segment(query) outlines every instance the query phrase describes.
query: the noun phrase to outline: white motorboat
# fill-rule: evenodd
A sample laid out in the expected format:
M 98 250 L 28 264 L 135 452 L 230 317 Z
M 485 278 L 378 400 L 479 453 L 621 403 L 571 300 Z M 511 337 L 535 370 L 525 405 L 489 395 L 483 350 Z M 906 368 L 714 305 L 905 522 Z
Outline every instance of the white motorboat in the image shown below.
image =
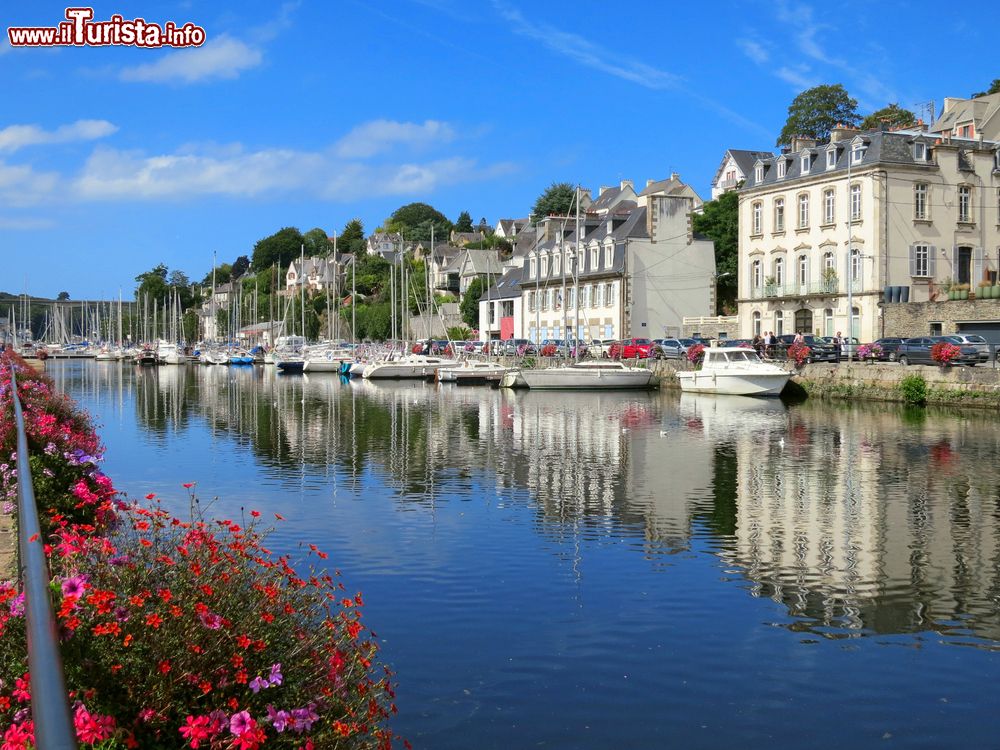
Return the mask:
M 677 375 L 682 391 L 704 393 L 756 396 L 778 396 L 791 376 L 789 372 L 775 365 L 761 361 L 755 351 L 747 348 L 722 347 L 705 349 L 703 362 L 700 370 L 680 372 Z
M 647 368 L 630 367 L 619 361 L 597 360 L 588 360 L 563 366 L 538 369 L 523 369 L 519 371 L 520 377 L 530 389 L 639 389 L 651 387 L 653 372 Z
M 444 367 L 453 367 L 459 364 L 457 360 L 433 356 L 411 354 L 404 357 L 368 365 L 362 372 L 362 376 L 367 379 L 413 379 L 434 377 L 437 369 Z
M 444 367 L 437 370 L 437 378 L 439 382 L 454 382 L 459 385 L 466 384 L 476 384 L 490 382 L 498 382 L 508 368 L 497 363 L 481 361 L 468 360 L 455 367 Z
M 176 343 L 171 343 L 160 339 L 157 345 L 157 359 L 162 364 L 166 364 L 177 365 L 186 363 L 186 357 L 181 349 Z
M 340 373 L 342 362 L 352 362 L 355 356 L 353 351 L 340 347 L 323 347 L 319 348 L 311 348 L 305 353 L 303 371 L 309 373 L 327 372 Z

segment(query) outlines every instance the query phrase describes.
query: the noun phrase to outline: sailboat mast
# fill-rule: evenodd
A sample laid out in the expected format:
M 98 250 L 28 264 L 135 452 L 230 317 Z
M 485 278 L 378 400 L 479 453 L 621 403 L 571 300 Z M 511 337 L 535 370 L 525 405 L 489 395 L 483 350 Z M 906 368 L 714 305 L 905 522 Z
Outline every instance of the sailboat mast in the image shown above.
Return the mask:
M 580 186 L 577 185 L 574 199 L 576 203 L 575 230 L 576 239 L 575 246 L 573 272 L 574 296 L 574 346 L 575 360 L 579 361 L 580 337 L 579 306 L 580 289 L 579 284 L 579 269 L 582 262 L 582 249 L 580 204 L 579 200 Z
M 300 247 L 301 267 L 298 275 L 298 279 L 300 287 L 300 308 L 301 330 L 304 341 L 306 336 L 305 327 L 305 309 L 304 305 L 305 295 L 305 283 L 303 275 L 305 273 L 304 258 L 304 243 Z

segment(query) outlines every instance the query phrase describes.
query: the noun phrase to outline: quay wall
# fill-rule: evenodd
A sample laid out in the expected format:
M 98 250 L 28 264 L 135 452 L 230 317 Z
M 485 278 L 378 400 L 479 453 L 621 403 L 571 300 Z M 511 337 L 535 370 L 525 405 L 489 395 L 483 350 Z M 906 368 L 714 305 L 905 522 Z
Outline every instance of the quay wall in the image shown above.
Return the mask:
M 903 366 L 896 363 L 849 363 L 845 361 L 838 364 L 826 363 L 813 363 L 796 370 L 791 363 L 776 363 L 792 372 L 793 376 L 786 394 L 821 398 L 878 401 L 905 402 L 899 384 L 907 376 L 920 375 L 927 384 L 927 403 L 949 405 L 1000 408 L 1000 370 L 986 363 L 973 367 L 958 366 L 945 368 L 921 365 Z M 690 369 L 688 362 L 673 360 L 657 360 L 645 363 L 656 375 L 662 389 L 679 388 L 676 372 Z M 565 360 L 556 358 L 536 358 L 535 367 L 557 366 Z M 521 365 L 520 358 L 506 357 L 500 360 L 507 366 L 514 367 Z

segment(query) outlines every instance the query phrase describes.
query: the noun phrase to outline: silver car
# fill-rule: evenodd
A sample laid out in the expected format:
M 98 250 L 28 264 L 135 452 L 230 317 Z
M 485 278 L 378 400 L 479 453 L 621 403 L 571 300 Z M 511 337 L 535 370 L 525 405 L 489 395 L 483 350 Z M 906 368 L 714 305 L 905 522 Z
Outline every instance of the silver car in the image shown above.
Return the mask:
M 950 334 L 944 336 L 945 339 L 960 346 L 973 346 L 980 354 L 980 362 L 987 362 L 990 358 L 990 351 L 991 347 L 985 338 L 980 335 L 974 334 Z

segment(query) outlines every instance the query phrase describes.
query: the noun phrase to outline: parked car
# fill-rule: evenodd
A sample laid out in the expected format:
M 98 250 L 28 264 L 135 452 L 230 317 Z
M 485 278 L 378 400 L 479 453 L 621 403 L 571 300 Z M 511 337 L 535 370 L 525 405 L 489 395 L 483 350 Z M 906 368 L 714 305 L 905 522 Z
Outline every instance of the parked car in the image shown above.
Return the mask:
M 973 346 L 980 354 L 980 361 L 983 362 L 989 361 L 991 354 L 991 346 L 985 338 L 976 334 L 950 334 L 945 336 L 948 341 L 957 345 L 964 346 Z
M 623 359 L 644 358 L 649 358 L 653 350 L 654 344 L 649 338 L 629 338 L 621 341 L 621 356 Z
M 599 356 L 605 358 L 609 357 L 613 346 L 621 343 L 616 339 L 605 339 L 603 340 L 591 342 L 590 351 L 593 356 Z
M 900 345 L 905 339 L 901 337 L 886 337 L 876 340 L 874 343 L 879 345 L 883 351 L 879 358 L 881 360 L 895 362 L 897 358 L 897 352 Z
M 931 350 L 934 345 L 941 342 L 956 344 L 943 336 L 924 336 L 905 339 L 900 345 L 897 351 L 897 361 L 904 366 L 912 364 L 927 364 L 931 365 L 938 364 L 931 358 Z M 966 345 L 960 345 L 960 355 L 952 362 L 972 366 L 976 365 L 980 360 L 980 353 L 974 346 Z
M 811 350 L 806 362 L 824 361 L 835 362 L 839 361 L 836 348 L 831 341 L 823 337 L 819 337 L 809 334 L 803 334 L 803 343 Z M 774 354 L 775 358 L 787 358 L 788 349 L 794 342 L 796 334 L 784 334 L 777 337 L 776 350 Z
M 502 342 L 501 354 L 508 356 L 517 356 L 521 354 L 530 355 L 537 353 L 534 345 L 529 339 L 509 339 Z
M 660 348 L 663 358 L 683 359 L 687 354 L 688 349 L 699 342 L 692 338 L 665 338 L 663 339 L 657 339 L 654 343 Z

